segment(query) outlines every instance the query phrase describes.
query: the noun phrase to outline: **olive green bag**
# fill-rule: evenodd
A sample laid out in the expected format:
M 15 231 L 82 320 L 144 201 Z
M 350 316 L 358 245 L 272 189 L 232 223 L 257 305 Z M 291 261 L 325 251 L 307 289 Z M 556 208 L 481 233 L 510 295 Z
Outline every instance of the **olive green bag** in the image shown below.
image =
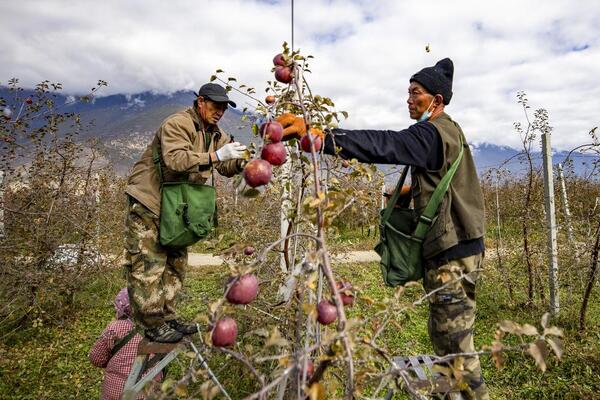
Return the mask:
M 453 163 L 436 188 L 422 214 L 419 216 L 414 209 L 403 207 L 395 207 L 408 172 L 409 166 L 405 167 L 394 192 L 385 209 L 381 210 L 380 219 L 380 241 L 374 249 L 381 257 L 380 265 L 384 282 L 389 286 L 393 287 L 406 284 L 407 282 L 419 280 L 423 276 L 422 253 L 422 247 L 425 236 L 437 213 L 440 204 L 446 192 L 462 158 L 463 152 L 462 139 L 458 157 Z
M 216 191 L 213 186 L 188 182 L 164 182 L 160 162 L 160 157 L 157 144 L 153 144 L 153 160 L 156 166 L 161 186 L 161 204 L 159 233 L 160 245 L 178 248 L 189 246 L 206 237 L 213 229 L 216 212 Z M 205 142 L 207 149 L 210 143 L 209 137 Z

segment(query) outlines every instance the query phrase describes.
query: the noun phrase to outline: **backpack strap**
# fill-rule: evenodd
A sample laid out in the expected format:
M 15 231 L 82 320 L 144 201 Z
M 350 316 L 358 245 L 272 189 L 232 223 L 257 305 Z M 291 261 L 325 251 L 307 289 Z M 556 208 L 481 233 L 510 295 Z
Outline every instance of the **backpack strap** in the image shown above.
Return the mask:
M 160 155 L 158 149 L 158 144 L 153 142 L 152 149 L 152 158 L 155 165 L 161 186 L 163 182 L 163 177 L 160 160 Z M 203 130 L 205 149 L 205 151 L 208 152 L 212 139 L 210 134 Z M 200 132 L 201 130 L 200 124 L 192 119 L 196 132 Z M 214 175 L 213 177 L 213 187 L 214 185 Z
M 111 358 L 124 346 L 133 338 L 138 331 L 136 327 L 134 326 L 123 338 L 116 342 L 110 352 L 111 354 Z
M 441 202 L 446 193 L 462 159 L 464 147 L 462 135 L 460 135 L 460 148 L 458 156 L 435 189 L 428 203 L 423 212 L 419 217 L 413 236 L 418 241 L 422 241 L 424 238 L 427 231 L 431 225 Z
M 152 148 L 152 158 L 157 170 L 157 173 L 159 177 L 159 181 L 162 187 L 163 180 L 162 169 L 161 170 L 160 160 L 160 156 L 158 151 L 158 147 L 157 143 L 153 143 Z
M 397 185 L 392 196 L 388 201 L 387 205 L 381 219 L 381 225 L 385 225 L 390 217 L 396 203 L 398 199 L 403 185 L 406 179 L 410 166 L 405 166 L 402 173 Z

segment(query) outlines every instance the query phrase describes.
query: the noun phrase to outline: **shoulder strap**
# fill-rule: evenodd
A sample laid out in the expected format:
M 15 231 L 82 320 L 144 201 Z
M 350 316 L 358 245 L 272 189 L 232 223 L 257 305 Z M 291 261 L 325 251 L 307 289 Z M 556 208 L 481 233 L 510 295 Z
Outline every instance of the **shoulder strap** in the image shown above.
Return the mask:
M 413 236 L 418 239 L 424 239 L 426 233 L 433 220 L 441 202 L 446 193 L 462 159 L 464 147 L 464 143 L 461 135 L 459 135 L 460 141 L 460 148 L 458 156 L 435 189 L 428 203 L 423 212 L 419 217 L 418 223 Z
M 137 332 L 137 328 L 135 326 L 128 332 L 129 333 L 117 342 L 115 344 L 111 350 L 110 352 L 112 357 L 124 346 L 132 339 Z
M 406 179 L 410 166 L 405 166 L 397 185 L 392 196 L 388 201 L 386 208 L 381 220 L 381 224 L 384 225 L 388 220 L 398 199 L 403 185 Z
M 161 186 L 163 182 L 163 176 L 160 161 L 160 155 L 158 149 L 158 143 L 153 143 L 152 148 L 152 158 L 156 168 L 159 179 Z M 208 152 L 210 146 L 211 140 L 211 136 L 208 132 L 204 131 L 203 133 L 204 135 L 205 151 Z M 196 132 L 201 131 L 199 123 L 192 119 Z M 214 176 L 213 179 L 214 181 Z
M 157 173 L 159 177 L 159 181 L 162 186 L 163 180 L 162 172 L 161 168 L 160 161 L 160 156 L 158 150 L 158 145 L 157 143 L 153 143 L 152 148 L 152 158 L 157 170 Z

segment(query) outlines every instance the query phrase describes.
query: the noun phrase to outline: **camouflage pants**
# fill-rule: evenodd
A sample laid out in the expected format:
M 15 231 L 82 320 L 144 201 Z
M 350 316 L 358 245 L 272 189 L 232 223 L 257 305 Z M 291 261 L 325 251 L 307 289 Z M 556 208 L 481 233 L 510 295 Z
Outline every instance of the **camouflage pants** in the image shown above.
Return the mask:
M 133 314 L 133 318 L 137 325 L 145 329 L 156 327 L 160 325 L 166 320 L 176 319 L 176 295 L 181 288 L 187 266 L 187 249 L 174 249 L 161 246 L 159 242 L 159 218 L 142 204 L 130 198 L 126 222 L 125 237 L 125 273 L 127 278 L 129 296 Z
M 436 268 L 426 268 L 423 284 L 427 294 L 439 288 L 429 299 L 430 312 L 428 326 L 429 334 L 435 353 L 439 356 L 455 353 L 474 352 L 473 331 L 476 310 L 475 291 L 476 283 L 480 274 L 479 270 L 483 267 L 483 255 L 477 255 L 451 261 Z M 467 399 L 490 399 L 481 374 L 480 362 L 478 357 L 465 357 L 464 362 L 463 376 L 471 389 L 463 393 Z M 465 276 L 460 279 L 461 275 Z

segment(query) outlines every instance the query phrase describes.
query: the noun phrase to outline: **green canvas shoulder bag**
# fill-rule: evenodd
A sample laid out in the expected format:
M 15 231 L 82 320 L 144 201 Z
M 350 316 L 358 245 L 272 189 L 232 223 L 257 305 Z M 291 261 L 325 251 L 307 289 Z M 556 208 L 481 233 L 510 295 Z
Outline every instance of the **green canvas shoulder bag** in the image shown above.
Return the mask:
M 206 237 L 213 229 L 216 212 L 216 191 L 213 186 L 188 182 L 164 182 L 160 162 L 160 156 L 157 144 L 153 144 L 153 161 L 156 166 L 161 186 L 161 201 L 159 235 L 160 245 L 177 248 L 187 247 Z M 205 147 L 207 152 L 210 145 L 210 137 L 205 131 Z
M 380 266 L 385 284 L 392 287 L 405 284 L 411 281 L 416 281 L 423 277 L 422 252 L 422 247 L 425 236 L 437 213 L 440 204 L 447 191 L 462 158 L 463 152 L 462 136 L 459 154 L 434 191 L 423 213 L 419 216 L 414 209 L 403 207 L 395 207 L 410 166 L 405 166 L 396 188 L 385 209 L 380 211 L 380 241 L 374 249 L 381 257 Z

